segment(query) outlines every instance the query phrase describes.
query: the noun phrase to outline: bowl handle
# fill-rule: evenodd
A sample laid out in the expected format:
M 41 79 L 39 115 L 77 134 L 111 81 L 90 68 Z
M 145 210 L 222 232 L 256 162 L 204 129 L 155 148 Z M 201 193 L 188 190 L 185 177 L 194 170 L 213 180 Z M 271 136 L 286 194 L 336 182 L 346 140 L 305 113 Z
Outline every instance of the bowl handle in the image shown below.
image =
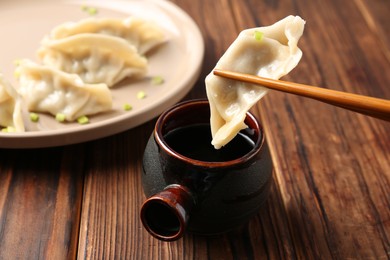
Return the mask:
M 173 241 L 182 237 L 185 233 L 190 216 L 191 211 L 195 204 L 194 198 L 186 187 L 177 184 L 173 184 L 168 186 L 162 191 L 152 196 L 145 201 L 142 206 L 140 216 L 145 229 L 152 235 L 160 240 L 169 241 Z

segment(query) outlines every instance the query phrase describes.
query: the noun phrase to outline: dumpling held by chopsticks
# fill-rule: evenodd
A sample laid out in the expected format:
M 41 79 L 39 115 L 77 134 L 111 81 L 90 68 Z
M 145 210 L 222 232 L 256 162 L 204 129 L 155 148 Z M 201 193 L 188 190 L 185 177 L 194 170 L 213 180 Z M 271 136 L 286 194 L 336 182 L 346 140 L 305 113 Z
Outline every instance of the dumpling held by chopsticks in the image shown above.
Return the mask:
M 218 62 L 215 68 L 250 74 L 254 74 L 263 77 L 277 79 L 289 73 L 299 62 L 302 56 L 302 52 L 297 45 L 299 40 L 303 33 L 305 21 L 298 16 L 289 16 L 270 26 L 249 29 L 242 31 Z M 212 143 L 217 150 L 225 145 L 234 138 L 239 131 L 247 127 L 244 122 L 245 117 L 248 110 L 267 93 L 267 89 L 262 87 L 257 86 L 216 76 L 211 72 L 205 79 L 207 96 L 210 103 L 211 117 L 210 121 L 212 134 L 213 138 Z

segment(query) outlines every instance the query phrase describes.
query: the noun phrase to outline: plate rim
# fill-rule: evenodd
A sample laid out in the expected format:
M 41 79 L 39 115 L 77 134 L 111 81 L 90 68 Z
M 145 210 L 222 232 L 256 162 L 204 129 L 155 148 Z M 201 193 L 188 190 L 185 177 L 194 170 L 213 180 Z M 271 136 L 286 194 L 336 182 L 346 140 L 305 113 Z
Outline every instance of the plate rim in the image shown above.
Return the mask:
M 89 124 L 76 126 L 78 130 L 74 130 L 74 127 L 68 128 L 40 131 L 36 131 L 17 133 L 0 133 L 0 148 L 43 148 L 68 145 L 90 141 L 110 136 L 136 127 L 156 117 L 168 108 L 178 102 L 192 89 L 200 74 L 205 52 L 205 46 L 203 37 L 199 28 L 193 18 L 182 9 L 173 3 L 166 0 L 111 0 L 110 3 L 116 2 L 117 3 L 137 2 L 150 3 L 158 7 L 165 12 L 174 13 L 180 20 L 185 19 L 193 37 L 191 40 L 197 40 L 197 48 L 198 57 L 187 75 L 179 84 L 176 91 L 173 91 L 159 99 L 152 105 L 141 108 L 137 113 L 132 115 L 124 114 L 119 115 L 97 122 Z M 80 1 L 73 1 L 59 0 L 63 3 L 79 3 Z M 103 2 L 102 0 L 94 1 L 83 1 L 83 3 L 92 3 Z M 49 1 L 41 0 L 42 4 Z M 94 135 L 87 135 L 93 131 Z M 111 127 L 115 124 L 115 128 Z

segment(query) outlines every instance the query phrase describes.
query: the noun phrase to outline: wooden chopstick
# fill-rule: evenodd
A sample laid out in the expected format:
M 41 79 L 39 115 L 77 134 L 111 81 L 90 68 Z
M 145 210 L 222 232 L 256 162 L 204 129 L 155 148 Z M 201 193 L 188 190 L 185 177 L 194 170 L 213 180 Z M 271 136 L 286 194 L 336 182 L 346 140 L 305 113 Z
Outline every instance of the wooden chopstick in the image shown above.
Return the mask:
M 314 99 L 336 106 L 373 117 L 388 121 L 390 121 L 390 100 L 381 99 L 377 98 L 328 89 L 307 85 L 284 81 L 265 78 L 253 75 L 227 71 L 219 69 L 214 69 L 213 74 L 219 76 L 231 79 L 263 86 L 271 89 L 302 96 Z

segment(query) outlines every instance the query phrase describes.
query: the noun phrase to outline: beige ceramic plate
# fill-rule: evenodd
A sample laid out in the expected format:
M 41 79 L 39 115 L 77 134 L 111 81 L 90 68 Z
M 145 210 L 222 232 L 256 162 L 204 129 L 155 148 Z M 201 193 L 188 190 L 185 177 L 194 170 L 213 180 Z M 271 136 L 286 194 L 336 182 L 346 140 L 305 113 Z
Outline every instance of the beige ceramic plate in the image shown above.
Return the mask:
M 88 141 L 117 133 L 139 125 L 157 116 L 164 110 L 184 97 L 192 87 L 199 74 L 204 52 L 204 43 L 199 29 L 190 17 L 175 5 L 165 0 L 78 0 L 74 1 L 56 0 L 47 1 L 9 0 L 0 2 L 0 33 L 1 37 L 0 58 L 0 70 L 11 83 L 16 85 L 13 75 L 15 60 L 25 58 L 36 60 L 35 54 L 41 40 L 53 27 L 67 21 L 77 21 L 91 15 L 83 10 L 83 6 L 93 7 L 97 9 L 96 17 L 126 17 L 132 15 L 155 21 L 166 31 L 169 41 L 158 49 L 149 55 L 149 69 L 148 78 L 135 82 L 123 82 L 112 90 L 114 106 L 112 112 L 90 117 L 90 123 L 85 125 L 74 123 L 63 124 L 55 121 L 51 115 L 40 114 L 40 119 L 38 123 L 30 122 L 28 112 L 24 111 L 25 124 L 27 132 L 23 133 L 0 133 L 0 148 L 32 148 L 64 145 Z M 150 78 L 157 75 L 161 75 L 165 81 L 162 85 L 151 85 Z M 141 100 L 137 99 L 136 95 L 138 91 L 144 91 L 148 97 Z M 133 110 L 125 112 L 122 106 L 127 103 L 132 104 Z

